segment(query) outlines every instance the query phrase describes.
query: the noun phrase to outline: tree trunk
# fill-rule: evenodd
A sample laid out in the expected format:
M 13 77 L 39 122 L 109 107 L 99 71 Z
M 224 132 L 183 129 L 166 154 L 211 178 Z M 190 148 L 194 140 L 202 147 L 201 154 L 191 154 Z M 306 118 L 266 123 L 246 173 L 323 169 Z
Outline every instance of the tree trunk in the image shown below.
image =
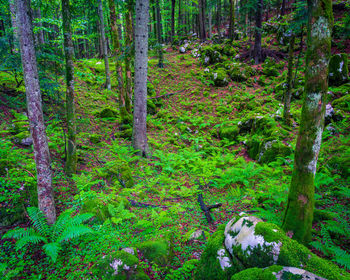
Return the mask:
M 171 13 L 171 42 L 173 42 L 175 34 L 175 10 L 176 0 L 172 0 Z
M 209 8 L 209 15 L 208 17 L 209 27 L 208 36 L 210 40 L 212 37 L 212 10 L 213 9 Z
M 221 36 L 220 30 L 221 26 L 221 0 L 219 0 L 217 6 L 217 31 L 218 37 L 220 40 Z
M 76 125 L 75 106 L 74 102 L 75 98 L 74 89 L 74 64 L 73 66 L 74 52 L 72 37 L 71 20 L 70 5 L 69 0 L 62 0 L 62 15 L 63 23 L 64 45 L 64 49 L 66 64 L 66 82 L 67 86 L 66 95 L 66 106 L 67 128 L 67 149 L 65 169 L 66 174 L 70 177 L 76 173 L 77 160 L 76 139 Z
M 300 125 L 295 154 L 294 168 L 288 197 L 288 201 L 282 227 L 288 234 L 301 243 L 308 244 L 311 239 L 311 235 L 314 205 L 314 179 L 316 171 L 316 166 L 320 149 L 323 129 L 324 125 L 325 107 L 325 103 L 328 89 L 328 67 L 331 51 L 331 34 L 333 22 L 332 7 L 332 0 L 308 0 L 308 26 L 305 80 L 305 92 Z
M 128 10 L 125 16 L 126 29 L 125 32 L 125 40 L 127 56 L 126 54 L 124 59 L 125 65 L 125 73 L 126 71 L 125 84 L 126 90 L 125 103 L 126 109 L 128 113 L 132 113 L 131 110 L 131 104 L 133 91 L 132 84 L 131 62 L 132 60 L 132 50 L 131 52 L 133 37 L 132 16 L 132 2 L 131 4 L 129 0 L 127 7 L 127 11 Z
M 159 47 L 158 52 L 159 58 L 158 67 L 160 68 L 164 68 L 163 59 L 162 39 L 161 33 L 162 35 L 161 26 L 161 16 L 159 4 L 159 0 L 156 0 L 156 13 L 157 33 L 157 39 Z
M 114 0 L 108 0 L 109 5 L 111 25 L 111 29 L 113 48 L 113 56 L 115 57 L 116 71 L 116 75 L 118 84 L 119 96 L 119 105 L 122 122 L 127 119 L 129 114 L 126 108 L 126 94 L 124 86 L 124 81 L 122 64 L 120 58 L 121 52 L 119 33 L 117 25 L 117 17 L 115 9 L 115 5 Z
M 199 16 L 199 38 L 200 38 L 202 42 L 206 40 L 205 21 L 205 15 L 204 10 L 205 12 L 204 2 L 203 0 L 199 0 L 198 2 Z
M 230 0 L 230 10 L 229 27 L 229 39 L 233 41 L 234 39 L 234 33 L 235 17 L 235 13 L 234 0 Z
M 14 48 L 18 48 L 19 41 L 18 30 L 18 18 L 16 8 L 16 1 L 18 0 L 10 0 L 9 3 L 10 9 L 11 21 L 13 33 L 13 44 Z
M 183 35 L 182 32 L 182 13 L 181 4 L 182 0 L 179 0 L 178 3 L 179 3 L 178 10 L 179 8 L 178 13 L 178 34 Z
M 17 0 L 18 21 L 21 56 L 22 60 L 23 74 L 25 83 L 30 130 L 33 141 L 34 156 L 36 165 L 38 198 L 39 209 L 43 212 L 49 224 L 55 223 L 56 215 L 55 207 L 52 184 L 52 177 L 50 163 L 50 156 L 45 128 L 43 117 L 42 105 L 35 52 L 34 45 L 34 40 L 32 27 L 32 23 L 30 20 L 30 0 Z
M 286 1 L 287 0 L 282 0 L 281 12 L 281 16 L 284 16 L 285 15 Z
M 98 11 L 100 22 L 101 34 L 102 48 L 105 66 L 106 84 L 106 88 L 109 90 L 111 90 L 111 82 L 109 64 L 108 57 L 107 42 L 105 32 L 104 21 L 102 4 L 102 0 L 98 0 Z
M 262 60 L 261 41 L 261 36 L 262 20 L 263 0 L 257 0 L 256 19 L 255 41 L 254 50 L 254 56 L 255 64 L 259 64 Z
M 287 84 L 287 88 L 285 93 L 284 102 L 284 121 L 288 126 L 290 123 L 290 114 L 291 98 L 292 92 L 291 94 L 292 86 L 292 81 L 294 62 L 293 64 L 294 56 L 294 52 L 295 36 L 296 35 L 292 34 L 290 39 L 289 50 L 288 67 Z
M 38 8 L 34 10 L 35 18 L 39 20 L 38 21 L 37 25 L 39 28 L 39 30 L 37 34 L 38 42 L 40 45 L 45 44 L 45 40 L 44 36 L 43 25 L 41 21 L 41 10 L 39 6 Z
M 149 9 L 149 0 L 136 0 L 135 15 L 136 13 L 135 34 L 135 87 L 133 127 L 133 133 L 132 137 L 133 147 L 143 156 L 147 156 L 149 152 L 147 139 L 146 128 L 147 104 L 147 83 L 148 53 L 148 31 Z

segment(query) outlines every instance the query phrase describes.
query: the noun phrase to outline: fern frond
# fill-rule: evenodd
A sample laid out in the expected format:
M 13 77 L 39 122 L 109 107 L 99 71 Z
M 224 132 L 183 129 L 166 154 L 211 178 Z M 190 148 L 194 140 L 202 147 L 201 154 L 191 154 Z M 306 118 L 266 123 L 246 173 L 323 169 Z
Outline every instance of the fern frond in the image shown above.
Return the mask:
M 333 259 L 335 261 L 342 266 L 344 266 L 348 271 L 350 268 L 350 254 L 349 254 L 345 251 L 338 247 L 334 247 L 332 248 L 334 256 Z
M 71 210 L 67 210 L 60 214 L 60 215 L 55 223 L 55 224 L 52 225 L 52 236 L 51 236 L 53 241 L 56 241 L 60 236 L 67 226 L 71 219 Z
M 62 248 L 59 243 L 55 242 L 54 242 L 43 245 L 43 248 L 47 256 L 49 256 L 54 263 L 56 262 L 59 252 Z
M 37 244 L 41 242 L 47 243 L 47 239 L 44 237 L 38 234 L 34 229 L 30 228 L 29 230 L 28 228 L 28 235 L 24 236 L 17 241 L 16 244 L 16 249 L 19 250 L 25 247 L 26 245 L 31 244 Z
M 39 234 L 44 237 L 49 237 L 51 233 L 51 229 L 47 222 L 46 218 L 43 213 L 42 211 L 35 207 L 28 207 L 27 210 L 29 217 L 34 227 Z
M 64 241 L 69 241 L 76 238 L 86 234 L 93 233 L 94 231 L 90 228 L 88 226 L 82 225 L 78 225 L 80 226 L 70 226 L 65 229 L 61 236 L 61 237 L 56 241 L 60 243 Z
M 3 235 L 2 238 L 3 239 L 9 239 L 14 238 L 12 239 L 17 239 L 17 240 L 24 237 L 24 236 L 28 236 L 29 233 L 27 228 L 15 228 L 17 229 L 10 230 Z
M 72 218 L 70 222 L 70 225 L 75 226 L 76 226 L 80 225 L 89 220 L 93 217 L 94 217 L 94 215 L 90 213 L 82 213 L 84 214 L 79 214 L 73 217 Z

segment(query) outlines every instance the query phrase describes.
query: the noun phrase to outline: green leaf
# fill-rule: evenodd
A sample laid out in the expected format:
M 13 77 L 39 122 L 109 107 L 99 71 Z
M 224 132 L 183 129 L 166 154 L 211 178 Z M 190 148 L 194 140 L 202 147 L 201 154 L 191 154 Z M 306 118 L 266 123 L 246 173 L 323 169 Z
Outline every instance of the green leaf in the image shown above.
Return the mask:
M 43 248 L 47 256 L 49 256 L 54 263 L 56 262 L 58 255 L 59 252 L 62 248 L 59 243 L 55 242 L 51 243 L 49 243 L 44 245 Z

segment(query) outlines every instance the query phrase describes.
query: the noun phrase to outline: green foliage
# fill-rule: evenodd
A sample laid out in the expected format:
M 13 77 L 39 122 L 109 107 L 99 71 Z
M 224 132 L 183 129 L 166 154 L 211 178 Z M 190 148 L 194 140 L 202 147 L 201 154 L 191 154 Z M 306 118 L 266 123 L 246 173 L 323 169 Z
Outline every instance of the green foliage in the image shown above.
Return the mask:
M 194 273 L 199 261 L 196 259 L 191 259 L 183 264 L 183 266 L 178 269 L 174 270 L 173 269 L 166 275 L 165 280 L 189 280 L 194 279 Z
M 61 214 L 53 225 L 48 224 L 44 215 L 38 208 L 32 207 L 27 208 L 28 215 L 32 224 L 32 227 L 26 228 L 18 228 L 7 232 L 2 238 L 3 239 L 13 238 L 17 240 L 16 245 L 16 250 L 22 250 L 30 244 L 34 244 L 44 243 L 43 247 L 42 247 L 46 255 L 54 262 L 57 260 L 59 253 L 63 248 L 62 246 L 64 242 L 68 242 L 83 235 L 93 233 L 93 230 L 89 227 L 83 224 L 85 222 L 91 219 L 94 216 L 88 213 L 84 214 L 78 214 L 72 217 L 72 209 L 67 210 Z

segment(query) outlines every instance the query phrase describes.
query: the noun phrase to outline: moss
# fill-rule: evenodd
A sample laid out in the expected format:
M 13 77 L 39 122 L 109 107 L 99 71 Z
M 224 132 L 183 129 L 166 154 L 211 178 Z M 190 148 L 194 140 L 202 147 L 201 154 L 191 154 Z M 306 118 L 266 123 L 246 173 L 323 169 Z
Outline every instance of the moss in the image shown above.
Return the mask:
M 102 139 L 102 136 L 97 134 L 91 134 L 89 138 L 91 143 L 96 144 L 100 143 Z
M 134 183 L 130 167 L 126 161 L 120 160 L 119 162 L 114 164 L 113 166 L 109 167 L 107 176 L 110 176 L 112 180 L 113 179 L 116 178 L 119 182 L 122 187 L 129 188 L 133 187 Z
M 203 47 L 198 51 L 200 51 L 202 63 L 203 63 L 206 65 L 218 63 L 223 61 L 223 59 L 221 53 L 217 50 L 220 49 L 220 48 L 214 45 L 210 46 L 207 46 Z
M 225 69 L 221 68 L 219 68 L 211 73 L 211 78 L 214 82 L 214 85 L 220 87 L 227 86 L 228 84 L 228 77 Z
M 151 115 L 153 115 L 157 113 L 157 109 L 156 106 L 152 100 L 148 99 L 147 100 L 147 113 Z
M 225 225 L 221 225 L 223 226 L 218 227 L 216 231 L 208 240 L 208 242 L 201 256 L 199 264 L 197 268 L 195 279 L 207 280 L 216 279 L 221 279 L 219 280 L 229 279 L 235 273 L 242 269 L 239 264 L 232 261 L 231 267 L 226 267 L 224 271 L 220 264 L 218 257 L 218 250 L 224 250 L 228 256 L 228 253 L 223 246 L 224 240 L 224 235 Z
M 344 96 L 335 100 L 332 102 L 332 106 L 337 109 L 340 109 L 346 111 L 350 111 L 350 94 L 348 94 Z
M 139 278 L 143 273 L 138 267 L 139 262 L 138 258 L 134 255 L 129 253 L 122 250 L 121 251 L 114 252 L 109 255 L 103 257 L 94 265 L 93 270 L 96 275 L 100 278 L 109 280 L 140 279 L 148 279 L 146 278 Z
M 247 80 L 248 79 L 246 75 L 242 71 L 239 67 L 235 67 L 232 69 L 228 71 L 229 75 L 232 80 L 232 81 L 237 82 L 243 82 Z
M 169 240 L 164 239 L 159 239 L 161 240 L 147 241 L 142 243 L 137 247 L 147 260 L 152 261 L 161 266 L 167 266 L 172 260 L 173 256 L 172 247 Z
M 336 218 L 337 216 L 337 214 L 333 212 L 325 210 L 319 209 L 315 209 L 314 212 L 314 220 L 312 221 L 317 222 L 327 220 L 332 220 Z
M 335 265 L 319 257 L 312 253 L 304 246 L 296 241 L 291 239 L 287 237 L 283 230 L 282 230 L 273 224 L 261 222 L 256 225 L 255 231 L 255 235 L 262 235 L 267 242 L 276 242 L 280 241 L 282 244 L 278 258 L 277 263 L 279 265 L 289 266 L 302 268 L 315 274 L 326 278 L 330 280 L 343 280 L 347 279 L 350 275 Z
M 114 109 L 110 107 L 106 107 L 101 110 L 94 113 L 94 115 L 100 118 L 116 118 L 118 116 L 118 112 Z
M 338 86 L 345 83 L 348 79 L 349 72 L 348 67 L 348 59 L 347 54 L 343 53 L 341 54 L 337 54 L 332 56 L 329 63 L 329 86 L 336 85 Z
M 236 141 L 239 133 L 239 129 L 237 126 L 233 125 L 222 125 L 219 131 L 219 136 L 224 139 L 227 139 L 231 141 Z
M 258 162 L 261 163 L 267 163 L 275 161 L 278 157 L 286 157 L 292 154 L 292 149 L 280 141 L 276 140 L 271 140 L 273 141 L 268 141 L 264 143 L 265 144 L 260 146 Z
M 253 280 L 251 279 L 258 280 L 276 280 L 276 276 L 272 273 L 280 271 L 283 267 L 274 265 L 265 269 L 263 268 L 250 268 L 242 271 L 232 276 L 231 280 Z

